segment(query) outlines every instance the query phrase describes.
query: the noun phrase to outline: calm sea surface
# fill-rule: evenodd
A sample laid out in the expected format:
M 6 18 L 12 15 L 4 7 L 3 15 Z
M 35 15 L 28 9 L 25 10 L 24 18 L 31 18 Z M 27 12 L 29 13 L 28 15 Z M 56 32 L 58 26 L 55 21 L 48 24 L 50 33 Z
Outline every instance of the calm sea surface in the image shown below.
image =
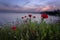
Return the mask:
M 0 24 L 8 22 L 11 22 L 16 21 L 17 17 L 21 22 L 21 17 L 26 15 L 27 17 L 29 14 L 33 14 L 31 15 L 36 16 L 36 18 L 34 20 L 32 17 L 32 20 L 40 21 L 41 19 L 41 14 L 35 13 L 36 14 L 33 13 L 0 13 Z M 52 23 L 58 21 L 56 20 L 60 20 L 59 17 L 55 16 L 53 16 L 47 15 L 49 16 L 47 20 L 46 18 L 45 20 L 47 23 L 52 22 Z

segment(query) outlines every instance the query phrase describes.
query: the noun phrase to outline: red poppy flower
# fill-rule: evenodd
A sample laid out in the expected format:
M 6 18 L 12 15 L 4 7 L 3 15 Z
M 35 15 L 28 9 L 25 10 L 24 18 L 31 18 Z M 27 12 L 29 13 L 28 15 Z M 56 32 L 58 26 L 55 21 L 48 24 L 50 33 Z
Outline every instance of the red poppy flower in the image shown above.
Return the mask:
M 33 18 L 36 18 L 36 16 L 33 16 Z
M 44 18 L 48 18 L 48 15 L 46 14 L 41 14 L 41 17 Z
M 24 17 L 20 17 L 23 19 L 24 19 Z
M 32 15 L 31 14 L 28 15 L 31 19 Z
M 13 25 L 12 30 L 16 30 L 16 26 L 14 26 Z
M 26 15 L 25 18 L 27 17 Z

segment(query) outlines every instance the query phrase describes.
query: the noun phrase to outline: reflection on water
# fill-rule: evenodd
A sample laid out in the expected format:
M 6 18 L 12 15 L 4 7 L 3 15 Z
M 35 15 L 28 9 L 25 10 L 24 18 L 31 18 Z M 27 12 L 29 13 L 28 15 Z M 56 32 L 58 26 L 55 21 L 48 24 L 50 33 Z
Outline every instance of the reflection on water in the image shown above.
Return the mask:
M 21 17 L 26 15 L 27 17 L 29 13 L 4 13 L 0 13 L 0 24 L 7 22 L 8 22 L 16 21 L 17 17 L 21 22 Z M 49 15 L 48 14 L 49 18 L 44 20 L 48 23 L 53 22 L 57 22 L 55 21 L 60 20 L 59 17 L 55 16 L 51 16 Z M 34 14 L 30 13 L 31 14 L 37 17 L 35 18 L 37 19 L 33 19 L 33 20 L 40 21 L 41 19 L 41 14 Z

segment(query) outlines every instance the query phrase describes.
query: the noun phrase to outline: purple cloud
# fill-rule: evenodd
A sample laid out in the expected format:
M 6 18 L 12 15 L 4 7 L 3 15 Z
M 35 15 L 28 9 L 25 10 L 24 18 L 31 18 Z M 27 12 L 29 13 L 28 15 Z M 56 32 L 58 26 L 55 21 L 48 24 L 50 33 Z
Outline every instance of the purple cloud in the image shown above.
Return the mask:
M 53 10 L 60 9 L 60 0 L 26 0 L 28 1 L 24 0 L 19 1 L 21 0 L 14 0 L 16 1 L 12 0 L 8 1 L 9 0 L 5 0 L 5 2 L 2 0 L 0 0 L 0 11 L 11 11 L 24 12 L 30 12 L 28 11 L 32 12 L 30 11 L 37 12 L 50 10 Z

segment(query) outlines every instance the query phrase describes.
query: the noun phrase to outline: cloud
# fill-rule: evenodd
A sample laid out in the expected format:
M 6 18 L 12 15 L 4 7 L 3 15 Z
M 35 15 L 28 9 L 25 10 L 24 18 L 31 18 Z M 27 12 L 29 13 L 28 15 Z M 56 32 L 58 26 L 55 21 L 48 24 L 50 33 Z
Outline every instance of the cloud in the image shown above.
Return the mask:
M 6 3 L 0 2 L 0 6 L 3 6 L 8 7 L 10 6 Z
M 60 9 L 60 0 L 26 0 L 28 1 L 24 0 L 14 0 L 16 1 L 12 0 L 8 1 L 9 0 L 5 0 L 5 2 L 0 0 L 0 12 L 1 10 L 3 11 L 7 10 L 5 11 L 17 11 L 18 13 L 18 11 L 22 12 L 20 11 L 25 12 L 30 12 L 28 11 L 32 12 L 33 11 L 34 12 L 47 11 L 53 10 Z
M 50 0 L 46 2 L 46 4 L 51 6 L 55 6 L 54 10 L 55 9 L 60 9 L 60 0 Z

